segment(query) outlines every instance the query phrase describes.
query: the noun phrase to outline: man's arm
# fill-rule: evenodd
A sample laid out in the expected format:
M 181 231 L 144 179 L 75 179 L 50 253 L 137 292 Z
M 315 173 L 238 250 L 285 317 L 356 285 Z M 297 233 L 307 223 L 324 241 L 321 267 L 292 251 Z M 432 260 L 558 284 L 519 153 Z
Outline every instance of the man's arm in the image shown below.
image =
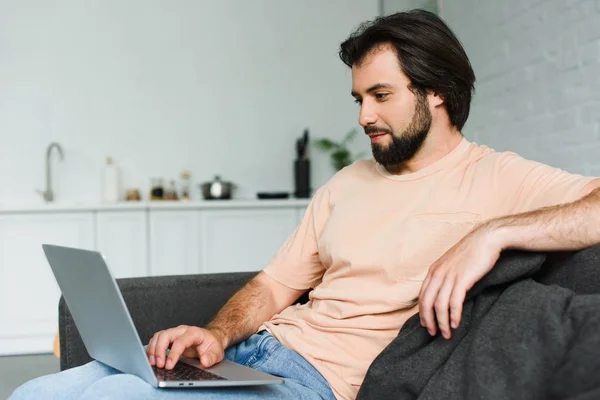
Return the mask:
M 205 328 L 183 325 L 155 333 L 148 345 L 146 350 L 151 364 L 161 368 L 172 369 L 182 355 L 194 358 L 199 358 L 203 366 L 207 368 L 221 361 L 224 356 L 224 350 L 231 345 L 245 339 L 257 331 L 261 324 L 290 305 L 303 294 L 305 290 L 292 289 L 280 283 L 262 271 L 235 294 L 222 308 L 215 317 Z M 170 351 L 167 357 L 166 352 L 170 346 Z
M 258 275 L 249 282 L 226 303 L 206 327 L 206 329 L 218 332 L 224 349 L 245 339 L 257 331 L 262 324 L 291 304 L 301 296 L 305 291 L 290 288 L 280 283 L 261 271 Z
M 502 217 L 488 221 L 471 232 L 449 250 L 431 266 L 422 286 L 419 297 L 419 308 L 421 323 L 432 336 L 436 334 L 438 324 L 444 338 L 450 338 L 451 334 L 450 327 L 457 328 L 460 322 L 464 300 L 467 292 L 471 287 L 493 268 L 503 249 L 518 249 L 536 251 L 578 250 L 600 242 L 600 179 L 594 179 L 587 184 L 583 191 L 584 197 L 574 202 L 509 216 Z
M 319 188 L 309 204 L 299 225 L 288 237 L 264 269 L 229 300 L 205 328 L 183 325 L 155 333 L 146 348 L 150 364 L 157 367 L 170 369 L 175 365 L 180 355 L 200 359 L 201 364 L 207 368 L 222 360 L 226 348 L 248 337 L 257 331 L 263 323 L 298 299 L 309 287 L 313 287 L 321 280 L 325 270 L 318 253 L 318 236 L 329 215 L 329 206 L 330 192 L 329 185 L 325 184 Z M 170 348 L 168 360 L 165 361 L 166 350 Z
M 511 216 L 506 216 L 488 221 L 483 228 L 491 231 L 501 250 L 514 249 L 537 251 L 580 250 L 600 242 L 600 190 L 597 182 L 598 178 L 588 184 L 587 188 L 593 188 L 590 193 L 575 202 L 541 209 Z

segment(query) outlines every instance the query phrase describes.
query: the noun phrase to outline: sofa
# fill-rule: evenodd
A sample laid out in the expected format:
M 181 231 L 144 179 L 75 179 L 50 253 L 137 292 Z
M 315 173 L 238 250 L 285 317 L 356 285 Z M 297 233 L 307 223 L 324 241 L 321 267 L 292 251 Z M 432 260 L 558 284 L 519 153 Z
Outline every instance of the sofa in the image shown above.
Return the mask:
M 146 344 L 155 332 L 182 324 L 189 325 L 204 326 L 230 297 L 257 273 L 252 272 L 233 273 L 132 278 L 116 280 L 119 286 L 142 342 Z M 543 268 L 533 276 L 535 280 L 546 285 L 558 285 L 569 289 L 578 294 L 600 293 L 600 244 L 579 252 L 558 252 L 549 254 Z M 83 344 L 64 299 L 60 298 L 59 309 L 60 364 L 62 370 L 82 365 L 91 360 Z M 302 303 L 308 300 L 307 293 L 297 300 Z M 579 268 L 566 267 L 571 263 L 577 264 Z M 369 375 L 363 385 L 368 381 Z
M 187 325 L 204 326 L 235 292 L 257 274 L 254 272 L 229 273 L 150 277 L 116 279 L 143 344 L 147 343 L 155 332 L 183 324 Z M 82 365 L 92 360 L 83 343 L 64 299 L 60 297 L 59 307 L 60 369 L 64 370 Z M 308 296 L 304 295 L 297 300 L 302 303 L 308 301 Z

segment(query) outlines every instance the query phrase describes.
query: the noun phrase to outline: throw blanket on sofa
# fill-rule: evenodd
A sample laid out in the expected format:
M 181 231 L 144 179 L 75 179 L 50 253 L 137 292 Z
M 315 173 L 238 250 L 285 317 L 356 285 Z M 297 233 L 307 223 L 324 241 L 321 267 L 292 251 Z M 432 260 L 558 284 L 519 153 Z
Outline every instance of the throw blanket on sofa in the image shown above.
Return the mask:
M 417 314 L 408 320 L 394 341 L 384 349 L 371 365 L 358 395 L 357 400 L 417 399 L 600 399 L 600 293 L 600 280 L 600 245 L 579 252 L 546 254 L 522 252 L 505 252 L 491 271 L 469 291 L 465 302 L 461 324 L 448 341 L 439 336 L 431 337 L 421 325 Z

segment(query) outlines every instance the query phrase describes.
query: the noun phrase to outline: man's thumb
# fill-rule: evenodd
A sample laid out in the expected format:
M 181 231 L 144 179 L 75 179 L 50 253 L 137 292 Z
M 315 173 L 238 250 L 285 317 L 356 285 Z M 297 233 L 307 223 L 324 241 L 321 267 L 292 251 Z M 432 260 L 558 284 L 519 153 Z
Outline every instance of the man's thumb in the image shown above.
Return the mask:
M 210 367 L 215 363 L 216 357 L 215 355 L 208 351 L 201 355 L 200 360 L 202 366 L 206 368 Z

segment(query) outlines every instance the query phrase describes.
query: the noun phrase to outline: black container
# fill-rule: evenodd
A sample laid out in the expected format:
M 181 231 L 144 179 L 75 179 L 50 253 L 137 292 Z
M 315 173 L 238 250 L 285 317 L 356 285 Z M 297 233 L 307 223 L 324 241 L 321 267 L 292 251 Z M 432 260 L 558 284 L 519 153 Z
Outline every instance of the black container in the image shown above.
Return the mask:
M 295 191 L 294 196 L 297 198 L 310 198 L 312 191 L 310 185 L 310 161 L 307 159 L 296 159 L 294 165 L 294 169 Z

